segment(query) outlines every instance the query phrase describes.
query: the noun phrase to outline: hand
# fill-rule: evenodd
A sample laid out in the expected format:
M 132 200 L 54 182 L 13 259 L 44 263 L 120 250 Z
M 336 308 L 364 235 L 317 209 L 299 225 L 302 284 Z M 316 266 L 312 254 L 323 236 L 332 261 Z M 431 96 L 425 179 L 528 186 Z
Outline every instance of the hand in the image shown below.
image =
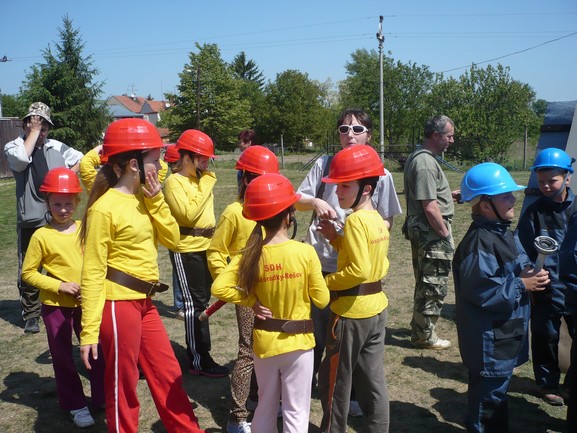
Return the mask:
M 537 291 L 543 291 L 550 282 L 549 276 L 549 272 L 543 269 L 536 273 L 535 273 L 533 268 L 527 267 L 519 275 L 522 280 L 526 290 L 530 292 Z
M 146 198 L 151 198 L 157 195 L 161 190 L 162 184 L 158 181 L 158 177 L 156 171 L 152 172 L 148 172 L 146 175 L 146 183 L 142 187 L 143 192 Z
M 327 240 L 331 241 L 338 235 L 333 221 L 328 219 L 322 219 L 319 223 L 316 228 L 316 230 L 322 234 Z
M 328 203 L 323 200 L 319 198 L 315 198 L 313 201 L 314 210 L 318 218 L 322 220 L 323 219 L 335 220 L 338 216 L 336 212 Z
M 74 297 L 78 300 L 80 300 L 80 286 L 78 283 L 72 282 L 62 282 L 59 287 L 59 292 L 62 293 L 70 295 Z
M 40 116 L 36 115 L 32 115 L 27 121 L 25 127 L 25 132 L 27 136 L 32 132 L 37 132 L 38 134 L 41 132 L 42 126 L 42 119 Z
M 98 146 L 94 147 L 94 151 L 100 156 L 102 156 L 102 152 L 103 146 L 101 145 L 96 145 Z
M 462 203 L 461 191 L 462 190 L 458 189 L 451 192 L 453 201 L 457 202 L 458 203 Z
M 267 317 L 272 319 L 272 313 L 268 308 L 264 306 L 257 300 L 253 306 L 252 309 L 257 319 L 266 320 Z
M 96 344 L 92 344 L 90 345 L 81 345 L 80 348 L 80 355 L 82 360 L 84 364 L 88 370 L 91 370 L 90 360 L 90 354 L 94 360 L 98 360 L 98 345 Z

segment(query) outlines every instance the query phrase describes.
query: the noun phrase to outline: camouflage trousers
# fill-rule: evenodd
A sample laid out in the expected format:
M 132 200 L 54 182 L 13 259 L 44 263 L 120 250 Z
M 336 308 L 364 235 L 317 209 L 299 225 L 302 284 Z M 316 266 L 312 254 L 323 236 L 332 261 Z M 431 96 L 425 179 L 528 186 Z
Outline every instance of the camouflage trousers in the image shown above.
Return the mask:
M 435 332 L 435 325 L 441 313 L 443 302 L 448 290 L 448 281 L 453 255 L 455 249 L 451 229 L 450 220 L 444 220 L 449 232 L 449 237 L 442 239 L 430 228 L 429 223 L 410 218 L 407 225 L 408 236 L 411 242 L 412 254 L 412 261 L 415 279 L 413 316 L 411 322 L 411 342 L 416 343 L 435 343 L 438 338 Z

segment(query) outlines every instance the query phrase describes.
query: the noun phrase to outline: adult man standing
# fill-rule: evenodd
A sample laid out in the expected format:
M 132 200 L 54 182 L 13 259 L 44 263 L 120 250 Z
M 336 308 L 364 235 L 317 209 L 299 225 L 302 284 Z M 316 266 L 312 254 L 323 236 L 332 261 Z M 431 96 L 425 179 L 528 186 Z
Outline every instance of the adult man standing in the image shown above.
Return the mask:
M 41 102 L 35 102 L 30 105 L 28 113 L 22 120 L 23 134 L 14 140 L 6 144 L 4 149 L 9 165 L 13 172 L 16 183 L 17 209 L 18 257 L 19 262 L 18 277 L 18 283 L 23 318 L 25 322 L 24 333 L 39 333 L 39 319 L 40 313 L 39 290 L 22 282 L 21 277 L 22 262 L 31 237 L 35 230 L 46 224 L 47 208 L 44 195 L 40 193 L 39 189 L 47 172 L 54 168 L 64 166 L 78 173 L 79 163 L 83 155 L 62 142 L 46 138 L 52 124 L 50 107 Z
M 435 325 L 439 317 L 448 288 L 448 281 L 454 249 L 451 227 L 451 221 L 454 211 L 453 196 L 457 196 L 458 191 L 451 192 L 447 179 L 436 157 L 444 152 L 454 141 L 454 122 L 446 116 L 440 115 L 428 120 L 425 125 L 423 146 L 409 155 L 404 168 L 404 187 L 407 204 L 407 219 L 403 230 L 405 237 L 411 241 L 413 267 L 416 282 L 415 286 L 413 315 L 411 323 L 411 342 L 416 348 L 442 350 L 450 348 L 451 342 L 438 337 L 435 331 Z

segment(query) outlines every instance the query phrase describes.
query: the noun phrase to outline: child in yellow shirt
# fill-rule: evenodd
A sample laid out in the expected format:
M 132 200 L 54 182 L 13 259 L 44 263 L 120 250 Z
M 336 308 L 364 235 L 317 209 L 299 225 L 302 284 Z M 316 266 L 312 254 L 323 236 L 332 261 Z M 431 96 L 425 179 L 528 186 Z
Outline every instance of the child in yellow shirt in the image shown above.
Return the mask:
M 212 294 L 221 300 L 251 307 L 257 312 L 253 332 L 254 366 L 259 386 L 259 402 L 252 421 L 251 433 L 271 433 L 276 431 L 278 405 L 282 396 L 283 431 L 290 433 L 306 433 L 308 429 L 313 363 L 313 349 L 315 344 L 311 316 L 311 302 L 321 308 L 328 304 L 329 294 L 321 272 L 320 262 L 313 247 L 290 239 L 288 235 L 294 212 L 293 204 L 301 197 L 294 190 L 289 180 L 277 173 L 261 175 L 248 185 L 243 206 L 243 214 L 246 218 L 257 222 L 241 255 L 237 255 L 215 280 L 212 286 Z
M 79 338 L 81 325 L 81 287 L 82 251 L 77 238 L 80 224 L 72 218 L 80 200 L 79 195 L 82 191 L 78 178 L 73 171 L 64 167 L 49 170 L 39 190 L 47 195 L 47 203 L 51 217 L 49 224 L 37 230 L 32 237 L 23 264 L 22 277 L 24 281 L 40 290 L 41 312 L 45 324 L 55 377 L 58 401 L 61 408 L 68 411 L 75 425 L 81 428 L 93 426 L 95 422 L 90 413 L 73 357 L 72 332 Z M 100 408 L 104 406 L 104 366 L 103 357 L 91 360 L 90 380 L 93 407 Z M 46 276 L 40 272 L 41 267 L 47 271 Z
M 332 220 L 321 220 L 318 229 L 329 241 L 338 253 L 337 271 L 325 276 L 331 295 L 330 314 L 325 356 L 319 370 L 319 387 L 323 412 L 321 428 L 325 433 L 346 432 L 351 388 L 354 384 L 359 405 L 365 415 L 363 432 L 386 433 L 389 429 L 389 398 L 384 373 L 384 343 L 388 301 L 382 289 L 381 280 L 387 273 L 389 265 L 387 257 L 389 241 L 389 234 L 386 224 L 373 206 L 371 198 L 380 176 L 385 175 L 384 167 L 376 151 L 368 145 L 358 145 L 342 149 L 332 160 L 328 176 L 323 178 L 323 182 L 337 184 L 336 194 L 341 208 L 352 210 L 345 223 L 342 236 L 338 235 Z

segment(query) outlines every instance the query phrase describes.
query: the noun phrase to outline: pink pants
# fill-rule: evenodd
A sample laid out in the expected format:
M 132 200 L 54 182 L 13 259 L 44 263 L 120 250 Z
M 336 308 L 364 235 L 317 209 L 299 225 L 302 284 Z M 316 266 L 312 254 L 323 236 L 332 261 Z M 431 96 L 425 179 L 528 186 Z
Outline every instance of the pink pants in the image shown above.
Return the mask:
M 270 433 L 277 432 L 277 420 L 278 406 L 282 397 L 283 433 L 307 433 L 309 420 L 312 377 L 313 372 L 314 352 L 310 350 L 299 350 L 266 358 L 254 357 L 254 366 L 258 384 L 259 402 L 252 421 L 251 427 L 252 433 Z
M 157 409 L 164 426 L 169 433 L 197 433 L 202 432 L 187 395 L 182 386 L 182 372 L 176 359 L 167 334 L 156 308 L 152 303 L 151 299 L 124 301 L 106 301 L 100 331 L 100 337 L 106 363 L 105 380 L 107 431 L 121 433 L 127 432 L 134 433 L 138 432 L 139 404 L 137 393 L 137 385 L 139 377 L 139 365 L 145 377 Z

